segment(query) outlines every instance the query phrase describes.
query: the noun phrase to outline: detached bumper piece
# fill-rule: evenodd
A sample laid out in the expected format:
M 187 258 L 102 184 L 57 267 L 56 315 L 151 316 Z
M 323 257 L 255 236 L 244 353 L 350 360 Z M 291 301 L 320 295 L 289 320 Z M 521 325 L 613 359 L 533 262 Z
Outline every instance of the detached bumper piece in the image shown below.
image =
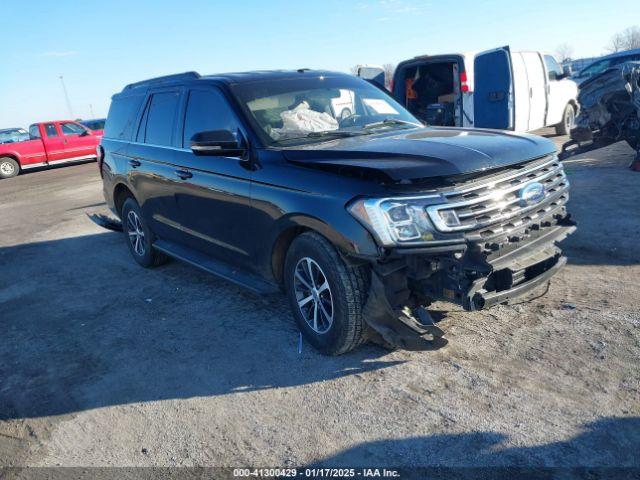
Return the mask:
M 97 213 L 99 214 L 87 214 L 88 218 L 97 225 L 101 227 L 109 230 L 121 232 L 124 229 L 120 220 L 109 215 L 105 214 Z
M 373 272 L 369 294 L 367 301 L 363 308 L 363 316 L 368 324 L 374 330 L 369 334 L 370 339 L 377 340 L 375 336 L 380 336 L 388 344 L 408 350 L 434 350 L 442 347 L 447 344 L 447 340 L 443 338 L 444 332 L 436 326 L 426 309 L 420 306 L 412 310 L 408 305 L 401 309 L 401 304 L 394 302 L 395 306 L 392 306 L 390 299 L 404 296 L 402 291 L 398 292 L 393 290 L 399 285 L 387 278 L 385 283 L 377 273 Z

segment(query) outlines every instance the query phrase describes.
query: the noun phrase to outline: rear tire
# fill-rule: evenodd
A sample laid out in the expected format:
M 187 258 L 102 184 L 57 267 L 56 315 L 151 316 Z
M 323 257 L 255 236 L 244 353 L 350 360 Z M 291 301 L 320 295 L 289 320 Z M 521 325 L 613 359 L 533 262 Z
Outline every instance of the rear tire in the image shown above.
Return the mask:
M 128 247 L 132 255 L 137 263 L 146 268 L 154 267 L 166 262 L 167 257 L 161 253 L 153 249 L 152 246 L 155 236 L 144 219 L 140 207 L 135 199 L 129 197 L 124 203 L 121 216 L 124 235 Z
M 14 177 L 18 175 L 20 171 L 20 167 L 19 163 L 12 158 L 8 157 L 0 157 L 0 178 L 5 179 Z
M 567 104 L 563 114 L 562 121 L 555 126 L 557 136 L 558 135 L 568 135 L 573 127 L 575 123 L 575 109 L 572 104 Z
M 307 341 L 324 355 L 338 355 L 348 352 L 363 343 L 365 326 L 362 316 L 362 309 L 368 292 L 369 272 L 365 267 L 347 265 L 330 242 L 318 234 L 308 231 L 296 238 L 288 250 L 284 268 L 285 288 L 297 324 Z M 317 323 L 314 328 L 314 311 L 317 318 Z

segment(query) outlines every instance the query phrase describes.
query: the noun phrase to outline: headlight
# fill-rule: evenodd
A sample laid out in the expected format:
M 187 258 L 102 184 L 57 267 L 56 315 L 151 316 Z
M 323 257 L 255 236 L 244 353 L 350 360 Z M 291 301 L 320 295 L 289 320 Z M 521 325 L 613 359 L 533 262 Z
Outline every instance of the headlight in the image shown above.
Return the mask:
M 426 207 L 443 201 L 440 196 L 426 196 L 416 198 L 370 199 L 361 199 L 354 202 L 347 207 L 349 212 L 372 232 L 383 246 L 396 246 L 426 243 L 433 240 L 435 229 L 427 214 Z

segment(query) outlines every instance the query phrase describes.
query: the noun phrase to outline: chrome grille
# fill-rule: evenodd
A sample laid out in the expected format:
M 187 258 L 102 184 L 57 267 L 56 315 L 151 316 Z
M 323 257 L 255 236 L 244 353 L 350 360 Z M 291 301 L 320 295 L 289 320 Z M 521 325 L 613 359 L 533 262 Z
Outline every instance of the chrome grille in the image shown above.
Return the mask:
M 449 191 L 442 192 L 448 203 L 427 207 L 427 212 L 438 230 L 444 232 L 476 231 L 482 237 L 489 237 L 533 223 L 537 219 L 547 216 L 555 210 L 564 206 L 568 200 L 569 183 L 560 161 L 555 155 L 539 159 L 524 165 L 516 172 L 512 171 L 495 175 Z M 529 205 L 525 203 L 521 195 L 522 188 L 536 181 L 544 186 L 544 196 L 538 201 Z

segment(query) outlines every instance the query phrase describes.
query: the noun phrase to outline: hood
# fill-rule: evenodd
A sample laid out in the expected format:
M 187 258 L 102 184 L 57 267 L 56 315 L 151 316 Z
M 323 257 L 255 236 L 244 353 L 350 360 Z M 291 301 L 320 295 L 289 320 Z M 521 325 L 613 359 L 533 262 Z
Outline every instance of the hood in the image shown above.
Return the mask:
M 556 151 L 555 143 L 538 136 L 490 130 L 435 127 L 428 127 L 385 134 L 356 136 L 302 146 L 283 148 L 283 154 L 287 160 L 312 167 L 341 167 L 372 170 L 387 177 L 393 181 L 401 181 L 473 173 L 512 165 L 543 156 Z

